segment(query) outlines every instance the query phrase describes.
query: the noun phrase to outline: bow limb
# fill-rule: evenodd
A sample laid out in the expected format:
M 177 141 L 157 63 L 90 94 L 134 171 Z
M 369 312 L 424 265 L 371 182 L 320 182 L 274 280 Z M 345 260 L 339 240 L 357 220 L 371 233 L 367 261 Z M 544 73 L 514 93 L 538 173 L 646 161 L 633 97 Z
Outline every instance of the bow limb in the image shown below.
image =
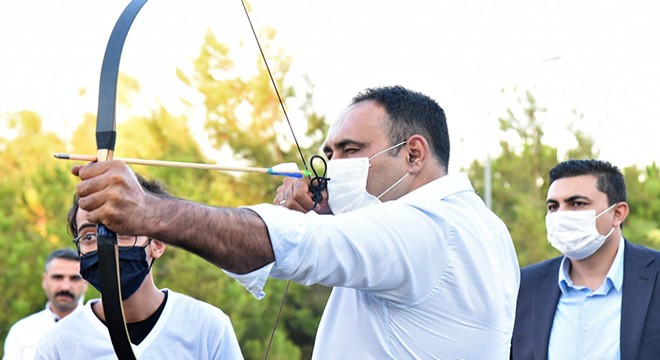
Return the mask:
M 126 37 L 133 21 L 147 0 L 132 0 L 124 10 L 117 21 L 109 39 L 102 65 L 100 80 L 96 131 L 97 151 L 97 161 L 104 161 L 112 160 L 116 137 L 116 121 L 115 117 L 118 73 L 121 54 Z M 97 236 L 102 295 L 102 303 L 108 329 L 115 353 L 120 360 L 129 359 L 135 359 L 125 321 L 122 303 L 118 258 L 118 247 L 116 234 L 108 229 L 102 224 L 97 225 Z

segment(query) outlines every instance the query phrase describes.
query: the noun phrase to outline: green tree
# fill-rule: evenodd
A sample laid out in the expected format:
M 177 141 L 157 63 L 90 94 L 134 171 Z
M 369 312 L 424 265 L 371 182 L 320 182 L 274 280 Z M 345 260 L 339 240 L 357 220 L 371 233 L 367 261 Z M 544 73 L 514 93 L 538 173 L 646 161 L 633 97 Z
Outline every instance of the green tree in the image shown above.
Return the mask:
M 41 276 L 46 255 L 54 249 L 73 245 L 66 234 L 63 220 L 66 215 L 62 210 L 70 200 L 70 196 L 61 196 L 72 192 L 74 180 L 66 166 L 53 160 L 52 149 L 64 149 L 64 144 L 55 134 L 42 131 L 42 118 L 37 114 L 28 110 L 7 115 L 6 127 L 17 131 L 17 136 L 12 139 L 3 138 L 0 152 L 0 246 L 3 250 L 3 261 L 0 261 L 0 285 L 3 290 L 3 295 L 0 299 L 0 337 L 4 345 L 4 340 L 11 324 L 26 315 L 43 309 L 46 298 L 41 286 Z
M 507 225 L 511 233 L 521 265 L 545 259 L 554 251 L 545 240 L 545 225 L 543 220 L 545 212 L 545 195 L 547 188 L 546 172 L 557 162 L 557 149 L 543 144 L 543 125 L 538 119 L 538 114 L 547 110 L 539 106 L 536 100 L 529 91 L 519 101 L 521 108 L 518 113 L 512 109 L 507 109 L 507 116 L 499 119 L 500 128 L 504 133 L 502 137 L 513 139 L 514 143 L 500 141 L 501 153 L 491 161 L 492 181 L 492 203 L 493 211 L 500 216 Z M 474 181 L 475 190 L 482 193 L 485 185 L 482 180 L 484 165 L 475 160 L 468 169 L 468 174 Z
M 654 248 L 660 249 L 660 170 L 655 162 L 642 169 L 633 166 L 623 169 L 627 186 L 628 201 L 630 212 L 624 224 L 623 232 L 625 237 L 631 241 Z

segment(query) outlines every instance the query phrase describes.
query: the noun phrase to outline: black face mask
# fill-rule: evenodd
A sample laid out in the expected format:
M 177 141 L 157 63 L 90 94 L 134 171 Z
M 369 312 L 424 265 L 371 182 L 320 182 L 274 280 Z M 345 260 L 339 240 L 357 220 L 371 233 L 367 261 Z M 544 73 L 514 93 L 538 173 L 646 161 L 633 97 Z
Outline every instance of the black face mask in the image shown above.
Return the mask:
M 119 259 L 120 277 L 122 300 L 126 300 L 135 293 L 142 284 L 148 274 L 153 263 L 149 264 L 146 259 L 146 253 L 145 249 L 148 244 L 143 247 L 138 246 L 134 246 L 128 249 L 119 249 Z M 98 251 L 81 256 L 80 265 L 80 275 L 93 286 L 102 294 L 103 292 L 101 285 L 98 258 Z

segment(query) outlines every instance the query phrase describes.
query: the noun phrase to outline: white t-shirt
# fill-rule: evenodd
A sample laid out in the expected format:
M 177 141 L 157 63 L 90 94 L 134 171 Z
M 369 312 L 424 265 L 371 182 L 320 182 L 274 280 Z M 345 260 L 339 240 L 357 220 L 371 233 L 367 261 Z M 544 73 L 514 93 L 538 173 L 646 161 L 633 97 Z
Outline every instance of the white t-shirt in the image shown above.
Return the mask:
M 314 359 L 508 359 L 520 276 L 516 255 L 510 235 L 504 223 L 490 211 L 476 194 L 466 175 L 447 175 L 423 186 L 397 200 L 369 206 L 347 213 L 331 216 L 295 212 L 280 206 L 260 205 L 250 208 L 258 213 L 266 223 L 275 255 L 275 262 L 249 274 L 241 275 L 230 274 L 240 281 L 257 297 L 263 296 L 263 287 L 268 277 L 290 279 L 301 284 L 319 284 L 334 287 L 317 332 L 313 355 Z
M 154 327 L 139 345 L 133 345 L 133 351 L 137 358 L 148 359 L 243 359 L 235 334 L 228 316 L 216 307 L 188 296 L 169 290 L 165 307 Z M 107 328 L 94 313 L 90 305 L 98 300 L 90 300 L 82 310 L 59 321 L 40 341 L 35 359 L 116 359 L 116 357 Z

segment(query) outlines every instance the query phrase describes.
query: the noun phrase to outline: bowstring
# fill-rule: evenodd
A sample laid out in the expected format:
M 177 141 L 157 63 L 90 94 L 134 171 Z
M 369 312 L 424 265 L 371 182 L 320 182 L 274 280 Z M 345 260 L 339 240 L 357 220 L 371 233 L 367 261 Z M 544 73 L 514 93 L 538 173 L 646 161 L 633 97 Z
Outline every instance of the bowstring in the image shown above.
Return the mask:
M 253 35 L 256 42 L 268 74 L 278 99 L 281 108 L 292 135 L 305 170 L 309 170 L 307 163 L 301 149 L 282 99 L 276 83 L 272 74 L 264 52 L 252 22 L 246 5 L 245 0 L 241 0 L 242 5 L 251 29 Z M 268 356 L 276 330 L 278 324 L 282 313 L 288 292 L 291 281 L 288 279 L 277 315 L 268 343 L 264 356 L 264 360 L 267 360 Z
M 279 103 L 289 127 L 295 143 L 299 154 L 303 163 L 305 170 L 309 170 L 304 156 L 296 136 L 287 112 L 276 83 L 273 76 L 266 58 L 265 54 L 261 45 L 255 29 L 252 22 L 247 8 L 244 0 L 240 0 L 242 5 L 251 29 L 253 35 L 256 42 L 265 66 L 270 79 L 278 99 Z

